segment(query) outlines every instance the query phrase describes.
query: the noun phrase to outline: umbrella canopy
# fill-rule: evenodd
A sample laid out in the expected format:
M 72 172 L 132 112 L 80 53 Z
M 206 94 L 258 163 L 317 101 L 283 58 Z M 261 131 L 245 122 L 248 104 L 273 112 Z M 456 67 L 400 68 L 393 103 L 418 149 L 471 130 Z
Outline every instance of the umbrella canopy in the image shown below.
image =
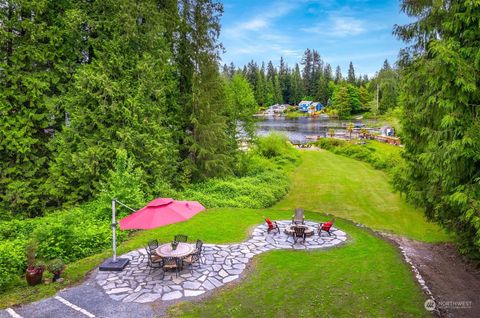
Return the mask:
M 187 220 L 206 208 L 196 201 L 177 201 L 170 198 L 157 198 L 149 203 L 143 208 L 122 219 L 119 221 L 121 230 L 138 229 L 150 229 Z

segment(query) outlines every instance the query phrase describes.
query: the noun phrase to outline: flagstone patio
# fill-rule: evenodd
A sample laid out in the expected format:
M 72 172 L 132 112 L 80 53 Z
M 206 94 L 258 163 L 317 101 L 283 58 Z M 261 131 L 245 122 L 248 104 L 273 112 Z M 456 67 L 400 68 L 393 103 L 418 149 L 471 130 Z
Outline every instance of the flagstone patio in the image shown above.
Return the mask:
M 130 264 L 121 272 L 98 272 L 95 277 L 96 281 L 112 299 L 124 302 L 148 303 L 158 300 L 166 301 L 198 296 L 236 280 L 241 276 L 251 258 L 256 255 L 273 249 L 319 249 L 332 247 L 347 241 L 346 233 L 332 226 L 331 237 L 325 231 L 320 238 L 317 234 L 307 238 L 304 243 L 300 240 L 294 244 L 293 237 L 285 234 L 283 229 L 292 222 L 288 221 L 277 221 L 281 232 L 267 234 L 267 225 L 259 225 L 253 231 L 250 239 L 242 243 L 224 245 L 214 244 L 204 244 L 203 262 L 200 266 L 186 267 L 177 278 L 175 272 L 166 272 L 162 280 L 162 269 L 152 269 L 150 276 L 147 264 L 147 256 L 144 249 L 139 249 L 120 256 L 130 259 Z M 305 225 L 317 227 L 317 223 L 305 221 Z

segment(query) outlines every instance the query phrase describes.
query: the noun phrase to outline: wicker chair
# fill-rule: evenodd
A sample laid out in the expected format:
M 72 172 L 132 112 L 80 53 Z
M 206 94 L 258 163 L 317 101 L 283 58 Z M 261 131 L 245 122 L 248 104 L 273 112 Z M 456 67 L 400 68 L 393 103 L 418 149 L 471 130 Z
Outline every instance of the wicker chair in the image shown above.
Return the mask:
M 298 209 L 295 209 L 295 213 L 292 217 L 292 224 L 304 224 L 304 210 L 300 208 L 296 208 Z
M 164 271 L 171 270 L 175 270 L 176 274 L 176 276 L 177 278 L 179 273 L 182 269 L 183 271 L 183 262 L 182 258 L 174 257 L 164 257 L 163 260 L 163 269 Z
M 163 268 L 164 266 L 164 262 L 162 258 L 158 256 L 153 254 L 148 245 L 147 247 L 145 247 L 146 253 L 147 251 L 148 259 L 147 265 L 149 268 L 149 276 L 151 272 L 151 271 L 155 269 Z M 162 279 L 164 276 L 164 271 L 161 272 L 163 272 Z
M 188 238 L 188 236 L 187 235 L 179 234 L 180 235 L 175 235 L 174 238 L 175 241 L 178 242 L 187 242 Z
M 294 231 L 294 236 L 293 234 L 294 240 L 295 244 L 296 243 L 298 238 L 303 238 L 303 242 L 305 242 L 306 237 L 306 233 L 305 232 L 306 228 L 302 226 L 295 226 L 297 227 L 293 227 Z

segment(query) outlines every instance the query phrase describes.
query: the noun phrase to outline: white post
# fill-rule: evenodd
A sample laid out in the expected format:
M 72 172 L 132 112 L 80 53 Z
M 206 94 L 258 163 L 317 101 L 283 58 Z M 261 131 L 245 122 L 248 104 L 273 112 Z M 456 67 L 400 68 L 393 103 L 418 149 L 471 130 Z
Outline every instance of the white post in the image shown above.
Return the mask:
M 112 229 L 113 247 L 113 262 L 116 262 L 116 199 L 112 199 L 112 225 L 111 223 Z

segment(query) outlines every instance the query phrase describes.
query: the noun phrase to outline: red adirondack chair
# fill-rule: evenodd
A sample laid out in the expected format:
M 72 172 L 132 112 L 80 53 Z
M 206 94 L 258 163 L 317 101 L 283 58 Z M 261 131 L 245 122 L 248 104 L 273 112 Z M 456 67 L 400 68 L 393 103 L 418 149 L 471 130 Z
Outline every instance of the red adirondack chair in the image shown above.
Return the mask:
M 273 223 L 269 218 L 265 218 L 266 224 L 267 222 L 268 230 L 267 228 L 267 233 L 269 233 L 273 230 L 277 230 L 277 233 L 281 232 L 280 231 L 277 222 L 273 221 Z
M 333 227 L 334 220 L 323 223 L 320 223 L 318 227 L 318 235 L 321 236 L 321 231 L 324 231 L 328 233 L 330 237 L 331 233 L 330 232 L 332 225 Z

